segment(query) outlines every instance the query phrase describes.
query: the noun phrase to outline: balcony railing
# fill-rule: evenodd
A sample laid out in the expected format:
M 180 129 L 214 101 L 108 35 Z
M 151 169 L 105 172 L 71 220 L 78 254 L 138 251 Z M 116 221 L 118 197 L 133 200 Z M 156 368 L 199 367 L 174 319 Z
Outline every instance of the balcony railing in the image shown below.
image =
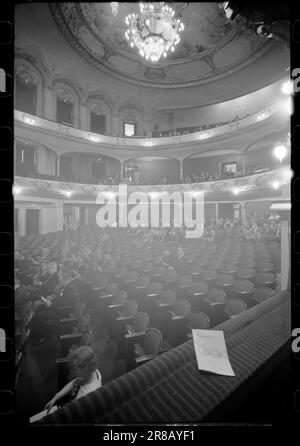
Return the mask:
M 276 189 L 279 189 L 281 185 L 288 184 L 291 180 L 291 171 L 288 165 L 274 170 L 249 176 L 238 178 L 208 182 L 183 184 L 161 185 L 129 185 L 127 190 L 131 193 L 136 191 L 148 193 L 158 192 L 159 193 L 166 192 L 171 193 L 176 192 L 195 192 L 199 191 L 218 193 L 231 191 L 238 194 L 247 191 L 255 190 L 268 187 Z M 94 196 L 103 193 L 113 194 L 118 195 L 120 185 L 99 185 L 85 184 L 46 180 L 20 177 L 16 176 L 14 185 L 15 191 L 15 199 L 23 193 L 29 194 L 41 193 L 58 194 L 69 198 L 74 195 L 89 195 Z
M 86 141 L 93 144 L 103 145 L 102 144 L 121 147 L 132 148 L 151 148 L 155 147 L 166 146 L 196 142 L 207 140 L 223 135 L 247 128 L 269 118 L 282 108 L 281 100 L 277 102 L 260 112 L 250 116 L 225 125 L 198 132 L 181 135 L 150 138 L 140 137 L 142 138 L 128 138 L 116 136 L 101 135 L 65 125 L 60 124 L 56 122 L 28 114 L 20 111 L 15 110 L 15 120 L 21 122 L 26 125 L 51 131 L 62 135 L 75 137 Z

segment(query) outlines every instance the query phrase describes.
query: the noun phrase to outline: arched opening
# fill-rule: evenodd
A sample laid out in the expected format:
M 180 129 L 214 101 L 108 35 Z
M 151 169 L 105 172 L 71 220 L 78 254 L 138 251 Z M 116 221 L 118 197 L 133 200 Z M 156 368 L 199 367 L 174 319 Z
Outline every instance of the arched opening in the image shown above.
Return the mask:
M 111 129 L 111 107 L 103 100 L 96 96 L 88 98 L 87 102 L 88 108 L 88 127 L 91 132 L 101 134 L 109 134 Z
M 60 177 L 66 181 L 75 182 L 94 184 L 117 184 L 120 179 L 120 168 L 121 164 L 120 161 L 115 158 L 99 153 L 82 153 L 74 152 L 72 153 L 66 153 L 60 156 Z
M 138 157 L 127 160 L 123 165 L 123 176 L 124 180 L 134 184 L 175 184 L 180 182 L 180 162 L 176 159 L 168 157 L 154 156 L 145 156 L 143 157 Z
M 80 113 L 79 96 L 75 89 L 66 82 L 64 81 L 58 81 L 54 83 L 55 105 L 55 111 L 56 109 L 55 118 L 56 122 L 60 123 L 60 124 L 72 126 L 80 128 Z
M 227 178 L 233 178 L 241 174 L 242 170 L 240 155 L 236 150 L 228 149 L 222 149 L 218 150 L 213 150 L 194 154 L 183 160 L 183 182 L 188 183 L 194 183 L 208 181 L 214 181 Z
M 18 63 L 15 72 L 15 108 L 20 111 L 34 115 L 42 115 L 43 93 L 43 83 L 42 79 L 40 75 L 36 69 L 30 65 L 22 61 L 21 63 Z

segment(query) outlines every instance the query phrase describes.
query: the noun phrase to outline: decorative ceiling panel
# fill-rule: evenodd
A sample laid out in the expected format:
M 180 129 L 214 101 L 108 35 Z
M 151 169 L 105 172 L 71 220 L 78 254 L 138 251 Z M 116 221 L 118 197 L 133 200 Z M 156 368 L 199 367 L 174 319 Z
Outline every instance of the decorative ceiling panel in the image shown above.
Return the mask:
M 255 61 L 277 43 L 256 35 L 254 31 L 246 27 L 243 19 L 237 19 L 229 23 L 217 3 L 172 3 L 173 8 L 179 16 L 186 27 L 181 34 L 181 41 L 177 46 L 175 52 L 162 61 L 156 62 L 148 62 L 138 54 L 136 48 L 131 48 L 125 38 L 125 18 L 129 13 L 138 12 L 138 3 L 124 3 L 120 2 L 117 15 L 113 16 L 110 3 L 50 3 L 50 8 L 56 23 L 64 36 L 80 56 L 106 74 L 131 83 L 142 86 L 162 88 L 176 88 L 193 86 L 218 79 L 231 74 Z

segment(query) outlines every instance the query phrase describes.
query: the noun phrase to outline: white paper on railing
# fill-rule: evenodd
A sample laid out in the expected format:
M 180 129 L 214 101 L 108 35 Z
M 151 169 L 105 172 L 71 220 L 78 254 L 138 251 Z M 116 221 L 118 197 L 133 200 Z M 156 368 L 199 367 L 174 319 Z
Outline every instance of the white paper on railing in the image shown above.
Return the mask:
M 223 331 L 211 330 L 193 329 L 192 331 L 195 351 L 199 370 L 207 371 L 221 375 L 232 376 L 236 376 L 231 366 L 228 355 Z
M 35 415 L 30 418 L 30 423 L 33 423 L 41 419 L 47 415 L 52 413 L 57 410 L 58 407 L 55 404 L 48 413 L 48 410 L 44 410 Z

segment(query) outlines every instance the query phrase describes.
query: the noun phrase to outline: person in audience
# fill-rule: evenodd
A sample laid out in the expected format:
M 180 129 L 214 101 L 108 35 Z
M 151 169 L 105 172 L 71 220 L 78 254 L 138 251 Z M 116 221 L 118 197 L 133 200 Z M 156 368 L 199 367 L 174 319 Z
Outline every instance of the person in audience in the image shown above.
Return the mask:
M 17 277 L 15 277 L 14 286 L 14 291 L 15 289 L 14 296 L 15 304 L 15 308 L 21 307 L 21 306 L 29 301 L 29 293 L 26 286 L 23 285 Z
M 59 307 L 68 307 L 72 308 L 79 299 L 79 296 L 76 288 L 73 283 L 73 279 L 72 272 L 64 270 L 59 275 L 59 282 L 54 289 L 53 294 L 49 295 L 45 299 L 42 295 L 40 300 L 35 304 L 36 313 L 32 325 L 32 333 L 33 343 L 40 344 L 44 342 L 50 337 L 54 330 L 53 325 L 48 324 L 50 321 L 57 322 L 60 316 Z
M 69 361 L 71 372 L 71 374 L 75 377 L 46 404 L 45 409 L 49 414 L 49 412 L 53 406 L 58 404 L 62 399 L 70 401 L 77 399 L 84 396 L 93 391 L 94 391 L 102 386 L 102 381 L 101 374 L 97 367 L 95 354 L 91 347 L 87 346 L 82 346 L 71 351 L 69 355 Z

